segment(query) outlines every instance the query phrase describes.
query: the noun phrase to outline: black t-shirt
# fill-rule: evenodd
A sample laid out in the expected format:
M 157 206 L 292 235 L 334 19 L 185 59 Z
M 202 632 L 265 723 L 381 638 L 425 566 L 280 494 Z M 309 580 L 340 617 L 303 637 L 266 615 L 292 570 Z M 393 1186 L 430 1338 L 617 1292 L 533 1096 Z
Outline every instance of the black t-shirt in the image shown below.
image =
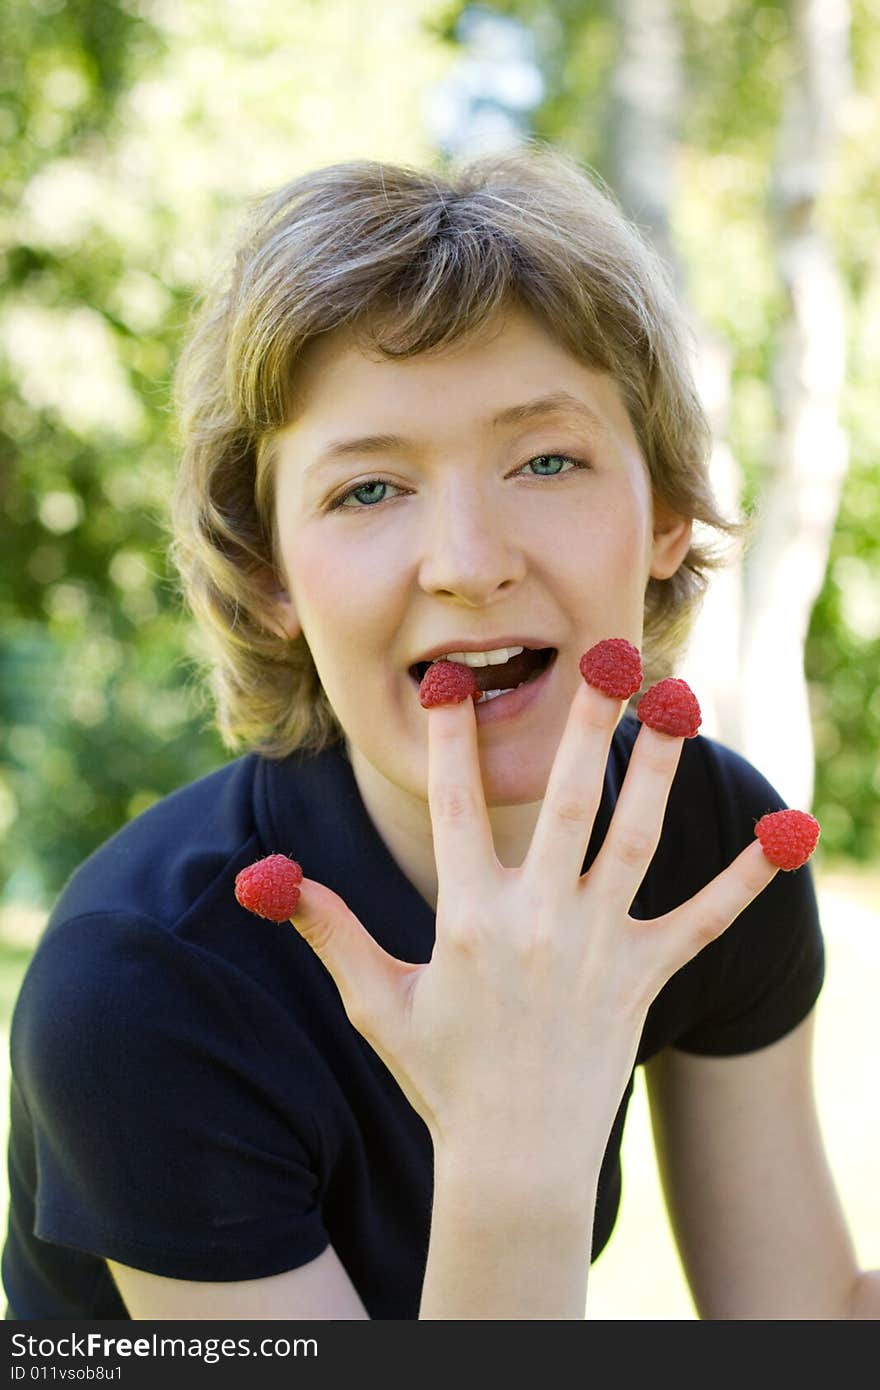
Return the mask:
M 129 823 L 87 859 L 67 882 L 28 968 L 11 1024 L 10 1220 L 2 1264 L 8 1319 L 127 1318 L 105 1258 L 171 1278 L 206 1281 L 248 1280 L 273 1275 L 309 1262 L 332 1243 L 372 1319 L 417 1319 L 428 1244 L 432 1196 L 432 1147 L 428 1131 L 374 1051 L 348 1021 L 332 977 L 292 926 L 259 919 L 238 906 L 232 889 L 237 871 L 270 852 L 290 854 L 313 877 L 337 891 L 387 952 L 412 963 L 431 959 L 435 915 L 397 865 L 364 808 L 344 748 L 339 744 L 322 753 L 271 760 L 250 753 L 169 796 Z M 649 1011 L 637 1059 L 641 1063 L 667 1045 L 712 1056 L 748 1052 L 778 1040 L 804 1018 L 818 996 L 823 976 L 823 948 L 810 870 L 779 874 L 730 929 L 669 980 Z M 756 819 L 784 803 L 744 759 L 710 739 L 687 740 L 667 807 L 661 842 L 631 914 L 652 919 L 688 899 L 751 842 Z M 592 1257 L 612 1233 L 620 1195 L 620 1144 L 632 1078 L 613 1126 L 600 1178 Z M 627 715 L 615 732 L 601 807 L 584 866 L 589 867 L 604 837 L 639 724 Z

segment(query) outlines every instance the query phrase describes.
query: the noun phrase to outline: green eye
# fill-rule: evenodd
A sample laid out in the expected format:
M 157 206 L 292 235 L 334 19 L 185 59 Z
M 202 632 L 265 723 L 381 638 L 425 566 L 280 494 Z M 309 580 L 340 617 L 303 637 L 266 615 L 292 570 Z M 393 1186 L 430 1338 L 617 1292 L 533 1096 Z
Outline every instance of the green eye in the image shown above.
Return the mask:
M 565 455 L 555 454 L 541 455 L 529 460 L 526 467 L 530 467 L 536 464 L 544 464 L 558 462 L 569 462 L 576 466 L 576 461 Z M 539 473 L 535 476 L 559 476 L 559 469 L 554 472 L 545 472 Z
M 389 488 L 400 494 L 401 490 L 396 485 L 376 477 L 356 485 L 332 502 L 328 509 L 365 510 L 375 507 L 390 499 L 386 493 Z M 569 471 L 590 469 L 590 465 L 586 462 L 564 453 L 551 453 L 534 456 L 521 466 L 516 472 L 521 474 L 523 469 L 538 465 L 543 468 L 549 464 L 549 470 L 536 472 L 531 475 L 537 478 L 552 478 L 563 476 Z M 572 465 L 565 472 L 556 466 L 559 463 Z M 351 505 L 345 505 L 352 499 Z M 368 497 L 363 494 L 374 494 Z

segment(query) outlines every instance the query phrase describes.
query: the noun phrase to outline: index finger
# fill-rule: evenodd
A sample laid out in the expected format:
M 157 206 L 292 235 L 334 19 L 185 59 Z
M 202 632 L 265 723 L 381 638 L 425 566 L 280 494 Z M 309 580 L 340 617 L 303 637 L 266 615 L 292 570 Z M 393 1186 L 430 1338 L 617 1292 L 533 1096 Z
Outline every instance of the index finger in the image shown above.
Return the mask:
M 436 705 L 428 710 L 428 798 L 433 830 L 434 854 L 439 887 L 457 884 L 474 887 L 485 882 L 487 872 L 496 861 L 484 790 L 479 767 L 476 714 L 473 699 L 467 698 L 459 703 Z

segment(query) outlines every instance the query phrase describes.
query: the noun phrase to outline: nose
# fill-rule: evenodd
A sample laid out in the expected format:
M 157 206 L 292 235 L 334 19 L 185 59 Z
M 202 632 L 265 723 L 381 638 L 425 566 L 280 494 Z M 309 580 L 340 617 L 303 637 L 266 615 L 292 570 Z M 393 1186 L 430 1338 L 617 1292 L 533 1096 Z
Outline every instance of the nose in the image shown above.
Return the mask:
M 509 590 L 521 580 L 525 571 L 525 555 L 504 512 L 503 502 L 488 489 L 482 489 L 471 479 L 463 479 L 433 498 L 426 529 L 419 571 L 419 582 L 424 591 L 434 596 L 454 598 L 472 607 L 486 606 L 497 592 Z

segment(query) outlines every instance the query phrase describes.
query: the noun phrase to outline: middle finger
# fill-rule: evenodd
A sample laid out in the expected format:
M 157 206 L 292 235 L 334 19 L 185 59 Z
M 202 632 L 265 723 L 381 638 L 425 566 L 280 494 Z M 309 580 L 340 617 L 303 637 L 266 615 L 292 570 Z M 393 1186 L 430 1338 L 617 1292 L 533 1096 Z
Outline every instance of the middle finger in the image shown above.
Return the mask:
M 541 876 L 542 880 L 575 883 L 580 876 L 603 790 L 606 765 L 622 702 L 604 694 L 595 687 L 582 683 L 574 696 L 565 729 L 556 754 L 531 843 L 522 867 L 525 872 Z
M 605 901 L 612 901 L 628 911 L 645 875 L 659 843 L 669 794 L 685 738 L 660 732 L 642 724 L 637 737 L 610 825 L 600 851 L 587 876 L 590 884 Z

